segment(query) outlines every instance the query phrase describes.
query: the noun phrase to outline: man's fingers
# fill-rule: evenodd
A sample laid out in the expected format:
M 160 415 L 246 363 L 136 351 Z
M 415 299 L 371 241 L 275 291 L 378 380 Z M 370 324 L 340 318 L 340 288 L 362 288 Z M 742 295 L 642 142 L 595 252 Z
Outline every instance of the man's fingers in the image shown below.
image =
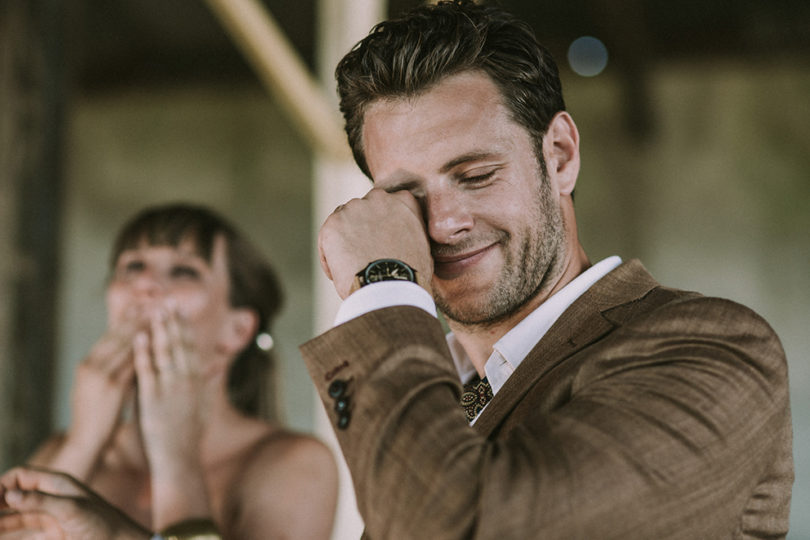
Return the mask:
M 423 226 L 423 228 L 426 228 L 424 213 L 419 201 L 408 190 L 402 190 L 391 193 L 395 198 L 409 209 Z
M 321 236 L 319 234 L 318 248 L 320 264 L 324 273 L 331 282 L 333 279 L 325 254 L 323 249 L 322 244 Z

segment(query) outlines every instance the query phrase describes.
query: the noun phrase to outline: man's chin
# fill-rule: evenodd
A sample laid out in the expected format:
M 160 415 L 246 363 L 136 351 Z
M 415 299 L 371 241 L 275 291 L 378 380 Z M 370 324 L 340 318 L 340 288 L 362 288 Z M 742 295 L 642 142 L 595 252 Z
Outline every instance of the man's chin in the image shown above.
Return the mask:
M 487 327 L 496 324 L 508 315 L 508 310 L 504 314 L 495 309 L 486 299 L 473 302 L 449 302 L 444 299 L 434 295 L 437 308 L 444 316 L 451 326 L 480 327 Z

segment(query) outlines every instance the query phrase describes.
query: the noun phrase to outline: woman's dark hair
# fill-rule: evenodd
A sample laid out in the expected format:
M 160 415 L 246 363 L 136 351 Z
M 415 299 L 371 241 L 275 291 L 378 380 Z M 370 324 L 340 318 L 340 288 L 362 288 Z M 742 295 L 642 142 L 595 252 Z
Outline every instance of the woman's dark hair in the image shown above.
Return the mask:
M 270 333 L 271 325 L 281 306 L 282 292 L 275 273 L 269 264 L 252 244 L 227 220 L 212 210 L 202 206 L 180 203 L 146 208 L 126 223 L 117 236 L 111 252 L 110 266 L 112 270 L 122 252 L 143 245 L 176 247 L 183 242 L 191 239 L 198 254 L 210 264 L 216 237 L 225 238 L 227 263 L 229 274 L 230 305 L 236 308 L 249 308 L 257 314 L 259 323 L 257 333 Z M 278 419 L 274 358 L 271 351 L 263 351 L 253 338 L 247 347 L 240 353 L 232 364 L 228 376 L 228 392 L 232 404 L 247 416 L 262 416 L 274 420 Z
M 515 121 L 526 129 L 532 137 L 538 158 L 542 163 L 542 138 L 553 116 L 565 108 L 557 66 L 548 51 L 538 43 L 533 31 L 529 25 L 497 7 L 477 5 L 470 0 L 454 0 L 419 6 L 401 17 L 380 23 L 339 62 L 335 74 L 346 131 L 355 160 L 363 172 L 370 177 L 363 146 L 362 132 L 365 110 L 375 100 L 418 96 L 449 76 L 467 71 L 479 71 L 488 75 L 500 90 L 504 103 Z

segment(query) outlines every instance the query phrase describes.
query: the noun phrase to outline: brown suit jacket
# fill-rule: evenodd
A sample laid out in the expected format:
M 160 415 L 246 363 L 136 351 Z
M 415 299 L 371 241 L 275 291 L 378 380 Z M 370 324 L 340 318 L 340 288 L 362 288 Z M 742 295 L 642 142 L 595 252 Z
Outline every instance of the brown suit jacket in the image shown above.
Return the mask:
M 786 536 L 793 471 L 787 375 L 785 355 L 773 330 L 758 315 L 734 302 L 666 288 L 657 284 L 638 261 L 631 261 L 605 276 L 567 309 L 500 390 L 471 428 L 458 404 L 460 387 L 439 322 L 421 310 L 403 306 L 376 311 L 345 323 L 303 345 L 302 353 L 331 418 L 347 424 L 336 432 L 351 472 L 367 538 L 382 539 L 548 539 L 777 538 Z

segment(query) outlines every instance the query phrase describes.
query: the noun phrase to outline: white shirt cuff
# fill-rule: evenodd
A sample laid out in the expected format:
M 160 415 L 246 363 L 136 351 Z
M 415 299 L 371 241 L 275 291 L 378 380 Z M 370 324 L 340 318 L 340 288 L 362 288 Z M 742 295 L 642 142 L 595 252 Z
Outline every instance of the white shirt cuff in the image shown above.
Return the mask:
M 437 316 L 435 304 L 429 293 L 417 284 L 411 282 L 391 280 L 369 284 L 360 288 L 345 299 L 341 304 L 336 316 L 334 325 L 336 326 L 372 311 L 383 308 L 401 305 L 407 305 L 419 307 L 435 317 Z

